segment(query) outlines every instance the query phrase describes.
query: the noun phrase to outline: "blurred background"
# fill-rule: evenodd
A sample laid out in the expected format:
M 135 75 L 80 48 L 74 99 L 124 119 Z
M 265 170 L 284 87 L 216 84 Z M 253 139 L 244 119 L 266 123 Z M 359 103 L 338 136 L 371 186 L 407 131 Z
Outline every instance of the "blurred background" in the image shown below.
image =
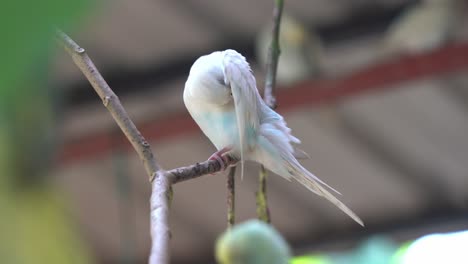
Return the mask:
M 149 250 L 149 205 L 150 187 L 143 166 L 87 81 L 68 55 L 54 42 L 50 25 L 59 25 L 86 50 L 152 146 L 160 165 L 168 169 L 205 160 L 215 149 L 188 115 L 182 100 L 183 87 L 191 65 L 199 56 L 228 48 L 235 49 L 247 57 L 256 75 L 259 89 L 263 87 L 265 57 L 271 26 L 273 0 L 252 1 L 202 0 L 104 0 L 93 2 L 43 0 L 39 3 L 6 4 L 0 16 L 3 58 L 0 79 L 0 207 L 2 215 L 0 227 L 4 241 L 0 240 L 0 257 L 7 263 L 146 263 Z M 386 250 L 378 262 L 370 257 L 337 257 L 332 263 L 389 263 L 399 246 L 429 233 L 461 231 L 468 228 L 468 47 L 467 1 L 459 0 L 286 0 L 280 40 L 282 51 L 278 72 L 278 109 L 302 143 L 301 148 L 311 156 L 303 165 L 343 194 L 341 199 L 365 221 L 363 229 L 329 203 L 299 185 L 274 176 L 268 178 L 268 196 L 273 225 L 289 242 L 295 255 L 320 254 L 342 254 Z M 225 175 L 220 173 L 175 185 L 170 219 L 172 234 L 171 247 L 172 263 L 214 263 L 213 243 L 226 226 Z M 237 221 L 254 218 L 258 164 L 248 164 L 245 178 L 236 182 Z

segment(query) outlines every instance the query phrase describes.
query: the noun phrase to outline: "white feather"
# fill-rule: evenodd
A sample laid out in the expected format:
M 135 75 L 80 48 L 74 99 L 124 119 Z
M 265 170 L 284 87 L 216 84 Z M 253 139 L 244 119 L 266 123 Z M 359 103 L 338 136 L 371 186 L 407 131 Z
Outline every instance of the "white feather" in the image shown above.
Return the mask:
M 244 173 L 245 147 L 247 147 L 250 152 L 255 146 L 255 140 L 259 126 L 259 114 L 258 109 L 262 102 L 256 86 L 256 82 L 249 65 L 243 56 L 234 50 L 226 50 L 224 53 L 223 66 L 225 82 L 226 85 L 230 86 L 234 101 L 234 105 L 237 119 L 237 124 L 239 132 L 240 151 L 241 163 L 241 178 L 243 178 Z

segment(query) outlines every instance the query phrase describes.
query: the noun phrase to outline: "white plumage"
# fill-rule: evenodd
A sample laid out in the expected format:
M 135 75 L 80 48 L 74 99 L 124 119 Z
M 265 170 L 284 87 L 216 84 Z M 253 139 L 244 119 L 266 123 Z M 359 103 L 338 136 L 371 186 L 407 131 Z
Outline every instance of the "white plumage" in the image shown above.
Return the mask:
M 334 190 L 302 166 L 295 157 L 304 156 L 303 152 L 297 149 L 293 144 L 299 144 L 300 140 L 293 136 L 281 115 L 268 107 L 261 98 L 256 86 L 256 82 L 249 65 L 243 56 L 234 50 L 217 51 L 201 57 L 192 66 L 184 91 L 184 102 L 189 112 L 204 133 L 208 137 L 218 150 L 229 149 L 228 154 L 240 159 L 243 173 L 243 160 L 251 160 L 262 164 L 268 169 L 289 180 L 294 179 L 315 193 L 326 198 L 363 226 L 361 219 L 328 191 L 322 185 Z

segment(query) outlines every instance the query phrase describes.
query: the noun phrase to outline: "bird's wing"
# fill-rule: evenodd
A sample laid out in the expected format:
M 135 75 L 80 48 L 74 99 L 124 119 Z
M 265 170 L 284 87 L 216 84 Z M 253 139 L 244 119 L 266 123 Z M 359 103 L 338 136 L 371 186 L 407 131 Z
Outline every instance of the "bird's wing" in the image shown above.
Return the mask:
M 253 148 L 255 145 L 256 136 L 260 125 L 259 112 L 262 102 L 256 86 L 256 82 L 249 65 L 245 58 L 240 54 L 233 50 L 224 50 L 223 67 L 225 80 L 225 84 L 230 87 L 234 102 L 239 132 L 240 152 L 241 160 L 242 176 L 244 171 L 244 157 L 245 147 L 249 148 Z
M 279 136 L 275 138 L 278 144 L 283 146 L 284 151 L 291 152 L 295 158 L 300 159 L 309 159 L 310 157 L 307 153 L 295 146 L 301 143 L 301 141 L 293 135 L 292 136 L 291 130 L 286 124 L 282 116 L 266 105 L 264 103 L 261 108 L 260 120 L 260 124 L 271 124 L 277 132 L 278 130 Z M 268 128 L 268 125 L 264 126 Z M 262 129 L 260 127 L 260 132 Z

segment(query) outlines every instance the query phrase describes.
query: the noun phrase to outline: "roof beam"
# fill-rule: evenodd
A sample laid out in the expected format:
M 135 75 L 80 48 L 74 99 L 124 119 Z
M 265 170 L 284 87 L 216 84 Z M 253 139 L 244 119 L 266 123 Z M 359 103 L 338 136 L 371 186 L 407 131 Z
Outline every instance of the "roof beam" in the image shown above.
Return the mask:
M 447 46 L 433 52 L 416 56 L 404 57 L 398 60 L 370 66 L 354 73 L 334 79 L 314 80 L 304 82 L 285 89 L 278 89 L 277 94 L 279 105 L 279 111 L 283 112 L 300 107 L 330 103 L 371 92 L 377 92 L 397 88 L 396 84 L 431 77 L 437 76 L 468 69 L 468 42 L 464 42 Z M 138 124 L 146 138 L 151 141 L 157 141 L 197 132 L 200 133 L 195 123 L 186 112 L 169 114 L 166 118 L 145 123 Z M 84 159 L 90 159 L 100 155 L 105 155 L 110 152 L 113 142 L 109 132 L 104 132 L 91 135 L 66 143 L 60 153 L 58 158 L 60 162 L 72 162 Z M 159 125 L 164 123 L 164 128 Z M 125 140 L 119 141 L 124 144 Z
M 237 32 L 232 30 L 228 31 L 224 30 L 222 41 L 205 50 L 191 51 L 186 54 L 179 55 L 164 61 L 155 61 L 140 68 L 136 67 L 128 68 L 123 65 L 113 65 L 111 69 L 101 69 L 103 75 L 116 94 L 122 96 L 135 92 L 134 87 L 138 87 L 138 92 L 142 92 L 148 90 L 187 75 L 193 62 L 202 54 L 206 54 L 216 50 L 223 50 L 228 48 L 237 50 L 249 59 L 249 61 L 254 61 L 254 36 L 241 35 Z M 350 15 L 345 17 L 333 24 L 327 25 L 317 25 L 315 30 L 321 38 L 327 44 L 331 44 L 365 36 L 378 32 L 384 32 L 387 27 L 400 12 L 410 4 L 416 1 L 408 0 L 408 2 L 391 8 L 386 8 L 377 4 L 373 5 L 372 8 L 364 8 Z M 59 86 L 70 86 L 65 97 L 69 100 L 68 105 L 71 107 L 78 107 L 84 104 L 98 102 L 98 99 L 95 95 L 89 84 L 86 80 L 81 80 L 77 82 L 59 84 Z M 198 23 L 205 24 L 217 19 L 216 15 L 204 16 L 200 9 L 192 16 L 199 19 Z M 189 3 L 188 9 L 193 11 L 197 4 L 181 0 L 171 3 L 175 6 L 184 6 Z M 220 23 L 215 23 L 217 27 L 215 30 L 220 30 L 233 23 L 224 22 L 220 29 Z

